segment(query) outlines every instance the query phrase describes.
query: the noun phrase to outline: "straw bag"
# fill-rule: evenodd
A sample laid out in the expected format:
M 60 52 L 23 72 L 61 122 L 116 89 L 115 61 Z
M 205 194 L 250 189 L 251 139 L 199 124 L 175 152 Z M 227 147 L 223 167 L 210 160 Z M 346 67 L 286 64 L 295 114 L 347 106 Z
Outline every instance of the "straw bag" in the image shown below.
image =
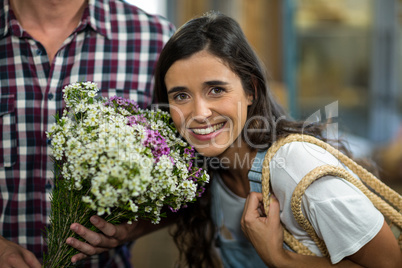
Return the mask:
M 358 176 L 361 180 L 357 179 L 349 172 L 343 168 L 326 165 L 321 166 L 314 169 L 305 176 L 297 185 L 292 195 L 291 206 L 294 217 L 297 221 L 312 238 L 324 256 L 329 256 L 325 243 L 318 237 L 309 221 L 305 217 L 302 212 L 301 207 L 302 196 L 309 185 L 320 178 L 329 175 L 335 176 L 346 180 L 352 183 L 366 195 L 374 205 L 384 216 L 387 222 L 391 227 L 398 238 L 400 248 L 402 249 L 402 236 L 401 232 L 402 228 L 402 196 L 383 183 L 372 174 L 345 155 L 327 143 L 311 136 L 298 134 L 292 134 L 274 143 L 268 151 L 263 162 L 262 175 L 262 183 L 263 203 L 266 213 L 268 215 L 270 186 L 269 181 L 270 175 L 269 164 L 271 160 L 280 147 L 288 143 L 296 141 L 312 143 L 321 147 L 329 152 Z M 296 252 L 305 255 L 315 255 L 309 249 L 296 239 L 285 229 L 284 232 L 284 242 Z

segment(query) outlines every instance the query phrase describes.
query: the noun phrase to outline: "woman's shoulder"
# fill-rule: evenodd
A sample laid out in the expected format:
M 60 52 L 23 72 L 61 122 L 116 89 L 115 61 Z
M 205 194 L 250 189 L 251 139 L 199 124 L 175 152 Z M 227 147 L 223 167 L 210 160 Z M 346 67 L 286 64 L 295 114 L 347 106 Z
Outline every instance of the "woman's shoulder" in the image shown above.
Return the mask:
M 328 165 L 345 168 L 338 158 L 319 146 L 310 143 L 302 142 L 291 142 L 281 147 L 274 156 L 270 164 L 270 174 L 272 187 L 278 191 L 288 191 L 292 193 L 297 185 L 306 175 L 319 166 Z M 305 192 L 305 196 L 310 200 L 314 200 L 318 202 L 328 201 L 333 198 L 337 198 L 341 196 L 353 196 L 359 198 L 364 195 L 352 184 L 344 180 L 337 177 L 328 175 L 321 178 L 315 183 L 311 184 Z
M 292 175 L 297 174 L 297 177 L 304 177 L 305 175 L 316 167 L 324 165 L 341 166 L 340 161 L 333 155 L 321 147 L 307 142 L 294 141 L 286 144 L 280 147 L 274 155 L 270 164 L 270 168 L 274 171 L 280 171 L 289 173 Z

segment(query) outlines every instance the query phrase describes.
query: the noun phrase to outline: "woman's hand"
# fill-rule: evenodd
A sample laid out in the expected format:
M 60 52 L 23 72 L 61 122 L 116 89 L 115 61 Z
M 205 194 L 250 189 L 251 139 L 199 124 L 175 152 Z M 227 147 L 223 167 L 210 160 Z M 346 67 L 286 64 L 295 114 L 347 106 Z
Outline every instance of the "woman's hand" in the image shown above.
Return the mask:
M 302 255 L 283 249 L 283 228 L 280 222 L 280 208 L 278 200 L 275 197 L 271 196 L 269 211 L 268 216 L 264 215 L 262 207 L 263 197 L 261 193 L 251 192 L 247 198 L 241 221 L 243 231 L 255 248 L 262 260 L 270 267 L 296 267 L 305 268 L 344 267 L 350 268 L 363 267 L 358 264 L 346 258 L 336 264 L 332 264 L 329 258 Z M 360 257 L 364 255 L 355 256 L 355 261 Z M 384 266 L 379 266 L 373 265 L 373 267 L 386 267 Z M 365 258 L 369 257 L 365 255 Z
M 283 228 L 280 222 L 280 209 L 278 200 L 275 197 L 271 196 L 271 200 L 269 212 L 267 217 L 263 211 L 262 205 L 263 197 L 261 193 L 251 192 L 247 198 L 241 221 L 242 229 L 246 236 L 256 249 L 259 255 L 268 266 L 276 267 L 276 263 L 283 257 L 287 257 L 285 251 L 283 248 Z

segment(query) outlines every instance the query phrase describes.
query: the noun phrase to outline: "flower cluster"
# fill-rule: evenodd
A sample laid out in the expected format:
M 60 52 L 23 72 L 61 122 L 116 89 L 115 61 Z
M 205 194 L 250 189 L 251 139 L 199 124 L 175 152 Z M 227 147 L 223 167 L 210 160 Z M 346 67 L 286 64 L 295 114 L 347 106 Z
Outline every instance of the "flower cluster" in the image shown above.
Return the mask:
M 61 117 L 56 117 L 56 122 L 47 134 L 51 141 L 53 155 L 60 170 L 60 176 L 68 182 L 69 191 L 83 191 L 87 194 L 82 196 L 82 201 L 99 215 L 109 215 L 116 209 L 126 212 L 126 218 L 129 222 L 141 219 L 148 219 L 157 224 L 160 220 L 162 207 L 167 206 L 174 212 L 201 195 L 204 190 L 204 184 L 208 182 L 209 178 L 206 172 L 195 165 L 196 159 L 194 149 L 178 136 L 174 127 L 171 123 L 169 114 L 160 110 L 148 110 L 142 109 L 133 101 L 118 97 L 114 97 L 107 99 L 97 97 L 99 90 L 95 84 L 90 82 L 83 82 L 69 85 L 63 89 L 66 107 Z

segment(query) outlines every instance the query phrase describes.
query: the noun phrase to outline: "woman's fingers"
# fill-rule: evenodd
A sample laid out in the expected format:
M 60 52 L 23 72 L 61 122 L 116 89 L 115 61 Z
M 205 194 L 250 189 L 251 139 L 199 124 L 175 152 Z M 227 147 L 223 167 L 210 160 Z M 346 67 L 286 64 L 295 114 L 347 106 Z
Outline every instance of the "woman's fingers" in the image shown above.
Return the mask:
M 268 219 L 270 222 L 271 220 L 273 224 L 280 224 L 280 206 L 279 202 L 275 196 L 271 194 L 270 199 L 270 203 L 268 215 Z
M 262 201 L 262 194 L 260 193 L 255 192 L 251 192 L 246 199 L 245 208 L 243 212 L 243 216 L 247 215 L 247 214 L 251 215 L 255 217 L 259 217 L 260 215 L 260 204 Z
M 251 239 L 251 235 L 253 231 L 253 229 L 257 229 L 261 227 L 258 227 L 259 223 L 255 221 L 257 221 L 261 222 L 261 220 L 264 221 L 265 217 L 261 217 L 260 210 L 260 204 L 262 200 L 262 193 L 252 192 L 247 197 L 244 209 L 241 220 L 241 226 L 244 233 L 249 240 Z

